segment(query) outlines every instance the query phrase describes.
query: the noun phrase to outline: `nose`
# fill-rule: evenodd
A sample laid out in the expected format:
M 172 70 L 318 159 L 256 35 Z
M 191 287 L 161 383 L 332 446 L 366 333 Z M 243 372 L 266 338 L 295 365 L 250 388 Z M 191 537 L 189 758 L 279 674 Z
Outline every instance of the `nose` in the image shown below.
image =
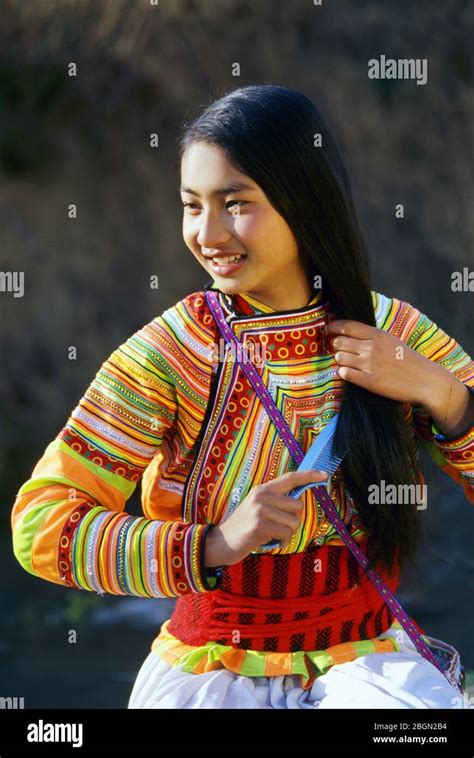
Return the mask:
M 207 213 L 203 213 L 201 217 L 201 223 L 198 234 L 197 241 L 200 246 L 211 249 L 227 243 L 230 237 L 229 232 L 225 225 L 222 221 L 218 212 L 214 213 L 208 211 Z

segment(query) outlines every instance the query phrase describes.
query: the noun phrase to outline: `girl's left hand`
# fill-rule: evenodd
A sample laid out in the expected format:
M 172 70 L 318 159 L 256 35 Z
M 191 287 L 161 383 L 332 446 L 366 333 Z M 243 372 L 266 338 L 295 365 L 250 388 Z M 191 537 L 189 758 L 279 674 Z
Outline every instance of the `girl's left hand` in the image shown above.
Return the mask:
M 451 372 L 407 346 L 402 340 L 383 330 L 354 320 L 337 319 L 329 322 L 326 329 L 329 347 L 334 351 L 340 377 L 372 392 L 400 402 L 404 402 L 425 404 L 425 401 L 434 395 L 450 376 Z

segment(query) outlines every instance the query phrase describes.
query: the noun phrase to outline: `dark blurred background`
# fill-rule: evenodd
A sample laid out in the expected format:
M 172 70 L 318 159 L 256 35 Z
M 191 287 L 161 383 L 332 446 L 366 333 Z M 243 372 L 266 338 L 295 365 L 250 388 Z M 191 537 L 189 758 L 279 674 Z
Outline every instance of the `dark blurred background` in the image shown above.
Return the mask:
M 25 697 L 25 707 L 126 707 L 135 676 L 174 601 L 111 596 L 61 588 L 27 574 L 13 558 L 9 515 L 16 493 L 49 443 L 61 429 L 104 359 L 136 330 L 209 279 L 183 243 L 176 143 L 182 121 L 227 91 L 251 83 L 274 83 L 299 89 L 318 105 L 336 136 L 352 178 L 355 200 L 370 249 L 374 289 L 410 302 L 435 320 L 473 356 L 472 293 L 451 291 L 451 273 L 473 265 L 472 163 L 473 147 L 473 6 L 461 0 L 384 2 L 340 0 L 317 7 L 309 0 L 276 3 L 271 0 L 162 0 L 155 6 L 147 0 L 37 0 L 2 0 L 0 30 L 0 271 L 25 271 L 24 297 L 1 291 L 0 457 L 2 518 L 0 522 L 0 695 Z M 422 515 L 428 541 L 412 571 L 404 577 L 397 598 L 429 634 L 456 645 L 467 668 L 474 670 L 473 557 L 474 510 L 458 487 L 422 452 L 422 462 L 429 486 L 429 507 Z M 369 58 L 427 58 L 429 82 L 367 78 Z M 139 486 L 127 505 L 128 512 L 141 514 Z M 395 204 L 404 203 L 405 219 L 395 219 Z M 67 631 L 77 629 L 77 645 L 67 643 Z M 68 360 L 68 346 L 77 346 L 78 360 Z M 149 147 L 151 133 L 159 134 L 159 148 Z M 152 275 L 159 276 L 159 290 L 149 288 Z M 68 218 L 69 204 L 77 205 L 77 218 Z M 234 62 L 240 63 L 240 77 L 231 75 Z M 77 75 L 69 76 L 70 64 L 77 65 Z

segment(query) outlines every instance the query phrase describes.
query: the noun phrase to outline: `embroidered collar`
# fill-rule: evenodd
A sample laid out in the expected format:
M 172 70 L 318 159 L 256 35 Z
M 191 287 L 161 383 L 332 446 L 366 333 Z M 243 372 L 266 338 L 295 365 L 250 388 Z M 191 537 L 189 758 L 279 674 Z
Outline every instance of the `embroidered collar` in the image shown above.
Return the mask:
M 294 315 L 298 313 L 304 313 L 309 310 L 317 309 L 327 307 L 328 303 L 323 301 L 323 292 L 321 289 L 304 307 L 285 311 L 276 311 L 267 305 L 262 303 L 252 296 L 246 293 L 239 293 L 232 295 L 228 295 L 222 292 L 212 279 L 203 286 L 205 291 L 212 289 L 218 293 L 223 307 L 233 318 L 248 318 L 257 315 L 276 315 L 281 313 L 283 315 Z

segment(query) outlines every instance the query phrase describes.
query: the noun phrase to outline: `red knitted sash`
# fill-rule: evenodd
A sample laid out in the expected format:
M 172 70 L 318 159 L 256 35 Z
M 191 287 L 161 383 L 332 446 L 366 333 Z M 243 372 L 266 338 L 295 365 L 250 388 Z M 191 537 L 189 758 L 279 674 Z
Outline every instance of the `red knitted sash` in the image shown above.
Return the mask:
M 169 631 L 180 640 L 191 645 L 203 645 L 210 640 L 238 648 L 262 651 L 287 652 L 324 649 L 339 643 L 373 638 L 389 628 L 394 616 L 358 563 L 346 546 L 330 545 L 317 546 L 313 544 L 301 553 L 271 555 L 267 554 L 249 555 L 243 561 L 226 568 L 220 589 L 203 593 L 189 593 L 178 598 L 170 620 Z M 380 572 L 393 593 L 399 585 L 399 570 L 393 576 Z M 366 539 L 358 544 L 365 553 Z

